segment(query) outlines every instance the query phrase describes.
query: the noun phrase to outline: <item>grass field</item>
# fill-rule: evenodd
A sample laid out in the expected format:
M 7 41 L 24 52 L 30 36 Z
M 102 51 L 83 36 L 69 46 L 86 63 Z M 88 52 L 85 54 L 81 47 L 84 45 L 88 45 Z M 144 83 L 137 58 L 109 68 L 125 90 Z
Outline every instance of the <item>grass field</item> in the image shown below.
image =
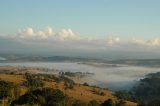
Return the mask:
M 87 103 L 92 100 L 95 100 L 101 103 L 105 101 L 106 100 L 111 99 L 116 102 L 118 100 L 113 94 L 113 92 L 107 89 L 103 89 L 98 87 L 89 86 L 85 86 L 81 84 L 76 83 L 73 88 L 74 89 L 65 89 L 65 85 L 63 81 L 59 82 L 53 81 L 43 81 L 44 83 L 44 87 L 48 87 L 62 90 L 65 94 L 66 95 L 71 98 L 82 101 L 86 103 Z M 24 86 L 23 87 L 23 82 L 26 81 L 25 76 L 24 78 L 24 74 L 7 74 L 1 73 L 0 76 L 0 80 L 2 80 L 6 81 L 11 82 L 15 85 L 19 86 L 21 90 L 21 95 L 25 94 L 28 90 L 28 88 Z M 136 106 L 136 103 L 130 102 L 131 101 L 126 101 L 126 106 Z M 104 95 L 100 95 L 93 93 L 93 90 L 98 91 L 100 91 L 104 93 Z M 17 72 L 17 70 L 14 66 L 14 70 L 16 70 Z M 9 70 L 12 68 L 7 69 Z

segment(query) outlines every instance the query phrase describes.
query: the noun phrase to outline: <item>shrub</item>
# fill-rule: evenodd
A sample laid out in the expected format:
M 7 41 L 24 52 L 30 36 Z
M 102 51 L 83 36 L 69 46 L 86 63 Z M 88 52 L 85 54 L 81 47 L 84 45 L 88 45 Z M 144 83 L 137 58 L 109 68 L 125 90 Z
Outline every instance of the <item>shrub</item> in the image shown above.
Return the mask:
M 124 100 L 120 100 L 116 105 L 117 106 L 127 106 L 124 104 L 126 104 Z
M 149 106 L 160 106 L 160 100 L 153 100 L 149 102 L 148 105 Z
M 85 86 L 89 86 L 89 84 L 85 82 L 83 85 Z
M 114 104 L 112 99 L 107 99 L 109 100 L 104 101 L 104 104 L 103 102 L 101 106 L 115 106 L 115 104 Z
M 74 106 L 87 106 L 86 103 L 83 102 L 79 100 L 77 100 L 71 105 Z
M 89 106 L 100 106 L 100 104 L 95 100 L 91 100 L 88 105 Z
M 12 83 L 0 80 L 0 99 L 3 99 L 7 97 L 11 97 L 12 94 L 11 91 L 13 87 L 13 84 Z
M 21 96 L 16 100 L 11 103 L 12 106 L 17 105 L 23 105 L 27 104 L 31 105 L 35 105 L 39 104 L 37 105 L 52 106 L 62 106 L 60 105 L 64 104 L 65 96 L 63 92 L 58 89 L 44 88 L 40 88 L 32 91 L 29 91 L 29 92 Z
M 100 95 L 101 96 L 105 96 L 105 94 L 102 90 L 94 88 L 92 90 L 93 94 Z
M 129 92 L 123 91 L 116 91 L 114 95 L 120 99 L 127 100 L 132 100 L 132 98 L 131 94 L 127 93 Z
M 26 82 L 25 80 L 24 85 L 30 88 L 32 88 L 43 87 L 44 84 L 41 80 L 34 78 L 35 77 L 31 74 L 26 73 L 25 76 L 26 78 Z

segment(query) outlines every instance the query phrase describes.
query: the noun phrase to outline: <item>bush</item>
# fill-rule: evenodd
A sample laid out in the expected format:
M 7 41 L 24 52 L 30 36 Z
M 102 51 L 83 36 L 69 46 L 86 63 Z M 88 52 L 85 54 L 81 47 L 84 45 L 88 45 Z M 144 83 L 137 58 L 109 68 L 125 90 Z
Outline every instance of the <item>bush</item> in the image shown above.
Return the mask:
M 33 94 L 30 92 L 28 93 L 27 93 L 21 96 L 20 97 L 18 100 L 12 101 L 11 106 L 14 106 L 16 104 L 20 105 L 27 104 L 33 106 L 34 104 L 38 104 L 37 96 Z
M 160 100 L 153 100 L 149 102 L 148 105 L 149 106 L 160 106 Z
M 77 75 L 75 73 L 71 72 L 65 72 L 64 75 L 71 77 L 75 77 Z
M 44 84 L 41 80 L 34 78 L 35 77 L 31 74 L 26 73 L 25 76 L 26 78 L 26 82 L 25 80 L 24 85 L 30 88 L 32 88 L 43 87 Z
M 114 95 L 120 99 L 127 100 L 132 100 L 132 97 L 128 92 L 124 91 L 116 91 Z
M 101 96 L 105 96 L 105 94 L 102 90 L 93 88 L 92 90 L 93 94 L 100 95 Z
M 88 105 L 89 106 L 100 106 L 100 104 L 95 100 L 91 100 Z
M 159 84 L 160 80 L 160 73 L 152 73 L 154 74 L 150 74 L 146 76 L 146 78 L 140 80 L 138 84 L 137 82 L 137 85 L 134 86 L 132 90 L 134 94 L 134 96 L 140 105 L 141 104 L 147 104 L 152 102 L 160 98 L 160 82 Z
M 85 103 L 81 101 L 77 100 L 71 105 L 74 106 L 87 106 L 86 103 Z
M 117 106 L 127 106 L 124 104 L 126 104 L 124 100 L 120 100 L 116 105 Z
M 62 76 L 59 77 L 61 81 L 65 81 L 63 82 L 68 83 L 74 85 L 76 83 L 74 81 L 62 75 Z
M 34 90 L 27 93 L 21 96 L 16 100 L 11 103 L 12 106 L 17 105 L 23 105 L 27 104 L 31 105 L 35 105 L 39 104 L 37 105 L 52 106 L 62 106 L 60 105 L 64 104 L 65 96 L 63 92 L 58 89 L 44 88 L 41 88 Z
M 112 99 L 107 99 L 109 100 L 104 101 L 104 104 L 103 102 L 101 106 L 115 106 L 115 104 L 114 104 Z
M 12 94 L 11 91 L 13 87 L 13 84 L 12 83 L 0 80 L 0 99 L 3 99 L 7 97 L 11 97 Z
M 89 86 L 89 84 L 85 82 L 83 85 L 85 86 Z

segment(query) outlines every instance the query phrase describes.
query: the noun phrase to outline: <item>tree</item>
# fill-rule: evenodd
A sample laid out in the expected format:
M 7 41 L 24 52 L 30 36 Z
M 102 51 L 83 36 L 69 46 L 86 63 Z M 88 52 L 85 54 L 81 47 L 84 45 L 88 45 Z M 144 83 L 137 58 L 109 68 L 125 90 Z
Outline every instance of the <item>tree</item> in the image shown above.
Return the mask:
M 0 99 L 5 99 L 3 98 L 11 97 L 12 94 L 11 91 L 13 87 L 13 84 L 12 83 L 0 80 Z
M 160 83 L 159 85 L 160 79 L 160 72 L 156 73 L 152 73 L 147 75 L 146 76 L 145 78 L 140 80 L 133 88 L 132 91 L 134 95 L 134 99 L 135 97 L 137 101 L 139 104 L 147 104 L 151 102 L 153 102 L 153 100 L 159 100 L 160 96 Z
M 35 77 L 31 74 L 27 73 L 25 74 L 26 80 L 24 83 L 24 85 L 30 88 L 30 89 L 34 89 L 38 87 L 43 87 L 44 84 L 41 80 L 34 78 Z
M 46 101 L 45 98 L 41 96 L 37 96 L 37 100 L 38 104 L 43 105 L 47 102 Z
M 160 106 L 160 100 L 153 100 L 149 102 L 148 105 L 149 106 Z
M 62 106 L 60 105 L 64 104 L 65 96 L 63 92 L 58 89 L 46 88 L 39 88 L 32 91 L 29 91 L 29 92 L 21 96 L 16 100 L 11 103 L 12 106 L 17 105 L 23 105 L 27 104 L 32 105 L 36 105 L 36 104 L 44 106 Z
M 31 106 L 35 105 L 33 104 L 38 104 L 37 97 L 30 92 L 28 93 L 27 93 L 21 96 L 20 97 L 18 100 L 12 101 L 11 106 L 14 106 L 16 104 L 20 105 L 27 104 Z
M 124 104 L 126 104 L 124 100 L 120 100 L 116 105 L 117 106 L 127 106 Z
M 91 100 L 88 105 L 89 106 L 100 106 L 100 104 L 95 100 Z
M 62 91 L 58 89 L 44 88 L 42 94 L 44 96 L 47 103 L 47 106 L 59 106 L 59 105 L 64 103 L 65 97 L 64 93 Z
M 79 100 L 77 100 L 71 105 L 74 106 L 87 106 L 86 103 L 83 102 Z
M 131 100 L 132 99 L 131 96 L 132 98 L 131 94 L 127 93 L 129 92 L 123 91 L 116 91 L 114 95 L 120 99 L 127 100 Z
M 104 103 L 102 103 L 102 106 L 115 106 L 115 104 L 114 104 L 112 99 L 107 99 L 109 100 L 104 101 Z
M 89 86 L 89 84 L 85 82 L 83 85 L 85 86 Z
M 21 92 L 20 86 L 14 86 L 13 90 L 14 98 L 18 98 L 20 96 Z

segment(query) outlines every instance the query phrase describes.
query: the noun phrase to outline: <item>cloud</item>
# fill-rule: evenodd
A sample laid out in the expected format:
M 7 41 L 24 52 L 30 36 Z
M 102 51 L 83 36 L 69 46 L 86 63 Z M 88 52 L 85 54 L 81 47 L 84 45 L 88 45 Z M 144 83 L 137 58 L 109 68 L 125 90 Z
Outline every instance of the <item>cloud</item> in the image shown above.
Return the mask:
M 62 41 L 70 41 L 80 43 L 82 45 L 87 44 L 85 46 L 90 45 L 90 48 L 93 44 L 93 46 L 97 45 L 99 46 L 114 45 L 120 43 L 121 41 L 119 37 L 113 37 L 101 38 L 83 37 L 78 35 L 73 32 L 75 31 L 71 31 L 73 30 L 69 28 L 67 29 L 62 29 L 59 31 L 58 32 L 54 31 L 53 31 L 52 27 L 48 26 L 47 26 L 44 31 L 37 31 L 37 32 L 31 27 L 25 28 L 27 29 L 19 30 L 17 35 L 18 35 L 17 37 L 25 39 L 44 40 L 43 39 L 47 40 Z M 82 43 L 83 41 L 83 44 Z
M 28 27 L 28 28 L 22 30 L 20 29 L 19 28 L 17 36 L 21 38 L 34 39 L 52 39 L 59 40 L 63 41 L 61 40 L 72 39 L 76 39 L 79 37 L 70 29 L 62 29 L 62 30 L 58 32 L 54 32 L 51 27 L 48 26 L 44 31 L 37 31 L 36 33 L 32 27 Z
M 45 30 L 46 34 L 46 35 L 51 36 L 51 35 L 55 35 L 55 34 L 50 26 L 49 26 L 47 27 L 46 28 L 46 32 Z
M 160 44 L 160 39 L 156 38 L 156 39 L 146 41 L 146 44 L 153 46 L 159 46 Z
M 145 40 L 137 39 L 127 39 L 129 40 L 120 39 L 119 37 L 115 37 L 111 36 L 101 38 L 99 37 L 84 37 L 77 34 L 69 28 L 67 29 L 62 29 L 59 31 L 57 31 L 57 32 L 52 29 L 52 27 L 48 26 L 42 31 L 36 31 L 31 27 L 21 30 L 18 31 L 17 37 L 19 41 L 23 43 L 23 42 L 31 44 L 38 45 L 45 44 L 49 46 L 47 47 L 53 47 L 53 45 L 59 48 L 59 47 L 65 49 L 62 47 L 67 46 L 67 48 L 70 48 L 80 50 L 80 49 L 83 50 L 88 51 L 86 50 L 104 51 L 108 50 L 115 51 L 150 51 L 159 49 L 160 45 L 160 39 L 156 38 L 156 39 Z
M 92 56 L 90 55 L 100 56 L 104 56 L 108 55 L 113 56 L 111 55 L 115 53 L 115 55 L 123 57 L 130 56 L 136 57 L 137 55 L 141 54 L 140 57 L 144 55 L 144 53 L 148 53 L 149 55 L 153 53 L 159 56 L 160 50 L 160 39 L 158 38 L 146 40 L 142 39 L 123 39 L 115 36 L 101 37 L 87 37 L 81 36 L 70 29 L 71 28 L 65 29 L 61 29 L 60 31 L 56 31 L 51 27 L 48 26 L 43 29 L 45 30 L 39 30 L 37 31 L 30 27 L 23 29 L 18 30 L 18 33 L 14 36 L 0 36 L 0 48 L 1 52 L 6 53 L 8 53 L 8 51 L 18 53 L 22 52 L 25 53 L 29 52 L 32 53 L 32 52 L 39 53 L 48 53 L 60 55 L 64 55 L 67 53 L 72 56 L 73 55 L 85 55 Z M 145 57 L 149 57 L 148 55 Z
M 62 29 L 61 31 L 57 33 L 57 36 L 59 40 L 72 39 L 77 39 L 79 37 L 70 29 Z
M 26 36 L 30 37 L 35 35 L 33 29 L 30 27 L 26 28 L 28 29 L 24 29 L 22 32 L 19 28 L 18 34 L 20 34 L 21 36 L 21 34 L 25 36 Z
M 48 26 L 47 26 L 44 31 L 37 31 L 36 33 L 32 27 L 28 27 L 28 28 L 22 30 L 18 30 L 18 37 L 23 38 L 38 40 L 48 39 L 50 40 L 63 41 L 70 40 L 78 42 L 83 42 L 84 44 L 95 45 L 99 45 L 103 46 L 114 45 L 119 46 L 123 44 L 123 46 L 135 45 L 140 46 L 148 46 L 146 47 L 155 46 L 160 46 L 160 39 L 158 38 L 147 40 L 134 39 L 126 41 L 121 40 L 119 37 L 114 37 L 110 36 L 106 38 L 95 38 L 89 37 L 87 38 L 79 36 L 73 32 L 70 28 L 68 29 L 62 29 L 58 32 L 53 31 L 52 27 Z
M 52 29 L 52 28 L 48 26 L 48 28 L 47 26 L 45 31 L 37 31 L 36 33 L 32 27 L 29 27 L 25 29 L 21 30 L 20 28 L 18 31 L 18 35 L 17 33 L 18 37 L 23 38 L 27 38 L 40 39 L 46 39 L 50 37 L 55 35 L 55 34 Z
M 107 39 L 107 43 L 110 44 L 114 44 L 120 42 L 120 38 L 118 37 L 110 37 Z
M 134 39 L 133 41 L 138 44 L 146 46 L 160 46 L 160 39 L 158 38 L 154 38 L 156 39 L 144 40 L 140 40 Z

